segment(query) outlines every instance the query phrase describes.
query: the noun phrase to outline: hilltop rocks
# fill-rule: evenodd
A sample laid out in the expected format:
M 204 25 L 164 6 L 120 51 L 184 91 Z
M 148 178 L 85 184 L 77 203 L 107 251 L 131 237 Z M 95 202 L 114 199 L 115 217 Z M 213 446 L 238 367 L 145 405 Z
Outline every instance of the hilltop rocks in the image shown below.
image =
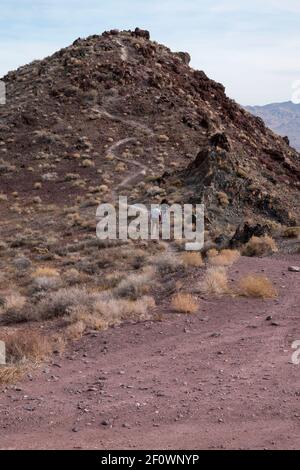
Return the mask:
M 191 57 L 189 53 L 185 52 L 177 52 L 176 54 L 181 60 L 184 64 L 189 65 L 190 61 L 191 61 Z
M 147 40 L 150 40 L 150 32 L 146 30 L 143 30 L 137 27 L 133 33 L 131 34 L 137 37 L 143 38 Z

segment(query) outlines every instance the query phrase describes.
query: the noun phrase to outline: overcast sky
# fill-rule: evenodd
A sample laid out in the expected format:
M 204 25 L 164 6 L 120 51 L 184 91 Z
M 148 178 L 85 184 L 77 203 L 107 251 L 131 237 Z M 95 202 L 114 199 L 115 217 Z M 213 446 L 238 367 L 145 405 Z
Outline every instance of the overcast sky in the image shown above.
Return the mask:
M 135 0 L 1 0 L 0 9 L 0 77 L 9 71 L 34 59 L 42 58 L 71 43 L 78 37 L 85 37 L 92 34 L 100 34 L 105 30 L 114 28 L 125 29 L 133 29 L 137 26 L 150 30 L 152 39 L 165 44 L 173 50 L 184 50 L 190 52 L 192 59 L 192 67 L 205 71 L 209 77 L 221 82 L 226 86 L 227 94 L 242 104 L 261 104 L 291 100 L 292 84 L 300 78 L 300 0 Z

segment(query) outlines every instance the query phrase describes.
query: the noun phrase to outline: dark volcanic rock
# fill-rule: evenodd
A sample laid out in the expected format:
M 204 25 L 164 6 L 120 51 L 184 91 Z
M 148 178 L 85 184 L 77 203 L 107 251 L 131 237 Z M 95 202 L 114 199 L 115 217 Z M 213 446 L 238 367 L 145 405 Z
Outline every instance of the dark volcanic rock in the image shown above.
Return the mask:
M 234 235 L 230 241 L 229 244 L 230 247 L 235 248 L 239 247 L 247 243 L 253 236 L 260 237 L 261 237 L 269 233 L 269 230 L 267 226 L 263 226 L 259 224 L 255 225 L 251 225 L 247 222 L 238 227 Z
M 138 37 L 144 38 L 145 39 L 150 40 L 150 32 L 146 30 L 143 30 L 137 27 L 134 32 L 133 34 Z

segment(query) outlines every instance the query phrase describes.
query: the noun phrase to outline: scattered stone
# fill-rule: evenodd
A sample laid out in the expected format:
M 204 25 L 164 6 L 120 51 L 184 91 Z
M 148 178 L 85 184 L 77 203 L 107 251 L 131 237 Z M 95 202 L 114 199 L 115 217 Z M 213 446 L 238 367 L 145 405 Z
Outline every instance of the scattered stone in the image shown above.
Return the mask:
M 300 267 L 296 266 L 291 266 L 287 269 L 291 272 L 300 272 Z
M 102 426 L 106 426 L 106 427 L 111 425 L 110 421 L 106 420 L 103 420 L 101 423 Z

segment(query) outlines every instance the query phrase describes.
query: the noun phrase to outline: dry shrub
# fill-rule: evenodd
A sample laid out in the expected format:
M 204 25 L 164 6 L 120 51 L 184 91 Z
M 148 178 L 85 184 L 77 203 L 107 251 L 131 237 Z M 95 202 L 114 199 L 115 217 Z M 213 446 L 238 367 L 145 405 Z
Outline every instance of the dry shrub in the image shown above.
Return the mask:
M 181 257 L 183 262 L 186 266 L 195 267 L 200 267 L 204 265 L 201 253 L 197 252 L 187 252 L 183 254 L 182 255 Z
M 214 266 L 230 266 L 240 258 L 240 251 L 236 250 L 225 249 L 216 254 L 215 255 L 216 250 L 210 250 L 214 253 L 212 256 L 209 252 L 208 257 L 209 263 Z
M 73 285 L 79 282 L 81 276 L 78 270 L 74 268 L 71 268 L 67 270 L 63 275 L 64 280 L 70 285 Z
M 4 301 L 2 307 L 0 305 L 0 312 L 1 316 L 0 318 L 1 322 L 8 323 L 18 323 L 23 321 L 23 315 L 24 309 L 26 302 L 26 298 L 18 293 L 11 293 L 3 298 Z
M 48 267 L 41 267 L 36 269 L 36 271 L 32 273 L 33 283 L 33 289 L 37 290 L 41 290 L 48 291 L 46 290 L 56 289 L 60 286 L 61 282 L 59 273 L 56 269 Z
M 157 245 L 156 248 L 157 246 L 158 251 L 163 252 L 168 250 L 168 243 L 164 241 L 160 240 Z
M 120 324 L 123 320 L 145 320 L 149 318 L 149 310 L 155 306 L 155 300 L 151 297 L 145 296 L 136 301 L 121 299 L 116 299 L 110 298 L 98 300 L 94 303 L 91 309 L 87 309 L 83 306 L 77 306 L 72 308 L 67 321 L 71 324 L 67 329 L 67 336 L 75 339 L 82 336 L 83 332 L 87 329 L 100 330 L 100 331 L 105 330 L 111 326 Z
M 59 277 L 49 276 L 51 277 L 45 276 L 41 276 L 43 277 L 38 277 L 34 278 L 32 286 L 33 290 L 40 291 L 44 291 L 53 290 L 59 288 L 61 285 L 61 281 Z
M 109 327 L 110 326 L 120 323 L 122 320 L 133 319 L 146 319 L 149 309 L 155 307 L 155 302 L 153 298 L 149 296 L 144 296 L 137 300 L 117 299 L 112 299 L 101 301 L 97 301 L 94 305 L 93 311 L 107 321 Z
M 284 231 L 283 236 L 287 238 L 300 238 L 300 227 L 289 227 Z
M 95 299 L 96 295 L 89 292 L 84 288 L 79 288 L 73 287 L 71 288 L 62 288 L 57 291 L 52 293 L 46 298 L 41 301 L 37 306 L 33 314 L 31 319 L 36 321 L 39 320 L 47 320 L 55 318 L 61 317 L 70 313 L 70 308 L 81 305 L 85 305 L 87 308 L 91 306 Z
M 172 302 L 171 304 L 173 308 L 176 312 L 185 313 L 196 313 L 198 309 L 198 303 L 197 303 L 192 295 L 188 293 L 178 293 L 172 298 Z
M 16 382 L 24 373 L 25 371 L 23 367 L 11 365 L 7 365 L 9 366 L 0 366 L 0 384 L 7 384 Z
M 113 289 L 117 287 L 124 278 L 124 273 L 118 272 L 113 272 L 108 274 L 100 280 L 100 288 L 103 290 Z
M 6 354 L 7 362 L 11 364 L 17 364 L 26 362 L 27 360 L 38 361 L 45 359 L 52 351 L 52 346 L 50 340 L 45 336 L 40 335 L 38 332 L 30 331 L 24 331 L 20 332 L 17 332 L 10 335 L 5 339 L 6 349 Z
M 278 296 L 278 292 L 269 279 L 263 276 L 259 275 L 249 275 L 239 280 L 239 287 L 238 291 L 240 295 L 248 297 L 267 298 L 275 298 Z
M 156 267 L 159 274 L 164 275 L 174 273 L 182 269 L 183 265 L 182 259 L 179 257 L 174 253 L 164 253 L 166 254 L 159 255 L 152 258 L 152 262 L 155 267 Z
M 60 275 L 58 271 L 56 269 L 48 267 L 40 267 L 36 269 L 36 270 L 32 275 L 33 278 L 40 277 L 57 277 Z
M 84 322 L 82 321 L 78 321 L 72 324 L 67 327 L 65 333 L 67 340 L 77 340 L 81 338 L 84 333 L 86 326 Z
M 208 250 L 207 253 L 207 258 L 210 259 L 214 257 L 218 256 L 219 253 L 217 249 L 213 248 L 212 248 Z
M 253 236 L 245 246 L 243 247 L 242 251 L 242 255 L 251 257 L 254 256 L 262 256 L 271 254 L 278 251 L 276 243 L 270 236 L 267 235 L 260 237 Z
M 26 302 L 26 298 L 18 293 L 19 292 L 13 292 L 15 293 L 11 293 L 4 297 L 4 302 L 3 309 L 6 311 L 14 309 L 19 310 L 23 308 Z
M 145 270 L 140 274 L 133 274 L 122 280 L 118 286 L 114 289 L 114 293 L 115 297 L 127 298 L 132 300 L 136 300 L 140 297 L 148 293 L 152 283 L 155 272 L 155 270 L 149 268 Z
M 179 239 L 174 241 L 174 245 L 175 245 L 178 251 L 180 251 L 184 252 L 186 247 L 187 240 L 183 238 L 184 239 Z
M 229 293 L 230 291 L 228 284 L 227 272 L 224 267 L 213 267 L 208 269 L 204 278 L 200 285 L 200 290 L 205 293 L 208 293 L 220 295 Z
M 53 352 L 60 355 L 65 351 L 66 346 L 66 342 L 64 337 L 63 336 L 63 335 L 57 333 L 52 336 L 51 340 L 53 347 Z

